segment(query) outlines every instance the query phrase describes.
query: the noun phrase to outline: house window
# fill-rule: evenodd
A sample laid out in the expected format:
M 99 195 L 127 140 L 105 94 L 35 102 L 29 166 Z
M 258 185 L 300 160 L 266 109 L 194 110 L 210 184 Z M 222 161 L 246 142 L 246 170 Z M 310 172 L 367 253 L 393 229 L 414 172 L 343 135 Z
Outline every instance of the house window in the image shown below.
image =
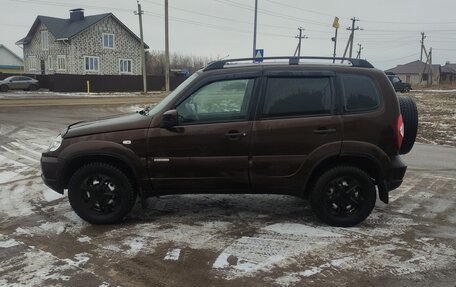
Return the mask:
M 43 50 L 47 50 L 49 49 L 48 32 L 47 30 L 43 30 L 42 32 L 41 30 L 41 49 Z
M 103 33 L 103 48 L 112 49 L 114 49 L 114 34 Z
M 119 64 L 119 70 L 121 74 L 131 74 L 132 72 L 132 60 L 128 59 L 120 59 Z
M 48 58 L 48 69 L 49 71 L 53 70 L 53 65 L 52 56 L 49 55 Z
M 85 63 L 85 71 L 88 72 L 99 72 L 99 57 L 90 56 L 86 56 L 84 57 Z
M 29 71 L 36 71 L 37 67 L 36 58 L 35 56 L 30 56 L 28 57 L 29 61 Z
M 57 70 L 60 71 L 65 71 L 66 69 L 66 59 L 65 55 L 57 55 Z

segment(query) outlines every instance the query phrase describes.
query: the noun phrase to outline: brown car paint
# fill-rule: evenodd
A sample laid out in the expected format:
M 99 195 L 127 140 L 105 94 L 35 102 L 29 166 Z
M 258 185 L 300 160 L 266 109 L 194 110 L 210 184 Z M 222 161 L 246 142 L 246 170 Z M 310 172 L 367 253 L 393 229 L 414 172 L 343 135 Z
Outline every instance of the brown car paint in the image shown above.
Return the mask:
M 170 102 L 154 115 L 136 114 L 90 122 L 79 123 L 70 127 L 59 149 L 54 152 L 44 152 L 42 160 L 43 181 L 58 192 L 63 192 L 76 165 L 92 160 L 115 159 L 116 163 L 123 164 L 134 178 L 142 195 L 153 195 L 177 193 L 254 192 L 265 193 L 288 193 L 302 195 L 313 175 L 323 165 L 354 157 L 367 160 L 379 170 L 376 180 L 380 190 L 386 193 L 402 181 L 401 172 L 395 173 L 396 178 L 392 178 L 391 168 L 405 171 L 405 167 L 395 159 L 398 155 L 397 138 L 395 126 L 399 113 L 398 101 L 385 74 L 379 70 L 353 67 L 316 65 L 269 65 L 262 66 L 252 65 L 243 67 L 220 69 L 204 72 Z M 257 107 L 264 92 L 264 80 L 270 72 L 286 75 L 289 71 L 306 75 L 319 73 L 325 76 L 337 77 L 340 73 L 360 73 L 373 79 L 383 97 L 380 107 L 374 111 L 346 114 L 337 104 L 331 114 L 305 117 L 262 119 L 258 114 Z M 256 82 L 247 119 L 240 121 L 186 125 L 178 125 L 169 129 L 160 127 L 163 113 L 174 109 L 178 103 L 204 85 L 213 81 L 234 78 L 256 78 Z M 335 99 L 340 99 L 342 91 L 336 83 L 333 91 Z M 228 133 L 235 133 L 241 136 L 231 137 Z M 129 140 L 132 144 L 124 144 L 123 140 Z

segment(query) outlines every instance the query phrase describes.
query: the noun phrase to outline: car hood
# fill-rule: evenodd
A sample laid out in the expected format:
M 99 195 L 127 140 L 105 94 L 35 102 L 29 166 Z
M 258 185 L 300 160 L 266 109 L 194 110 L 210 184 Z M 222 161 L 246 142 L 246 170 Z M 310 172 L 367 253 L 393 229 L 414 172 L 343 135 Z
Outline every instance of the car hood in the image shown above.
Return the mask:
M 87 135 L 120 131 L 129 130 L 148 128 L 153 117 L 145 115 L 138 113 L 133 114 L 121 115 L 104 118 L 92 121 L 83 121 L 74 123 L 67 127 L 67 131 L 62 134 L 64 138 L 68 138 Z

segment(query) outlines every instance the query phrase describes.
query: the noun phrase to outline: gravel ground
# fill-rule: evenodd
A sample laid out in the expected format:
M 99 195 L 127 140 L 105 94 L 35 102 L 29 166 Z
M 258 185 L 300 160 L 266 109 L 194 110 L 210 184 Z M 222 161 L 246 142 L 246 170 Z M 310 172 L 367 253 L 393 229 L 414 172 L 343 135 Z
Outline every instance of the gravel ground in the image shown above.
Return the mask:
M 419 123 L 417 141 L 423 143 L 439 144 L 442 145 L 456 146 L 456 90 L 444 90 L 440 91 L 432 90 L 424 90 L 422 91 L 413 91 L 409 94 L 416 102 L 419 114 Z

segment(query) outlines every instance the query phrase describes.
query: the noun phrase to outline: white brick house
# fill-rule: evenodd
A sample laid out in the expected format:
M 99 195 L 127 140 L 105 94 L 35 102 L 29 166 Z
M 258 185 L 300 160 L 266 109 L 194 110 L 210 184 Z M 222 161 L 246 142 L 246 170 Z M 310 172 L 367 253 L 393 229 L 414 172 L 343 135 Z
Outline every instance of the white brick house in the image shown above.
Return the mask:
M 39 74 L 89 74 L 112 75 L 124 74 L 141 75 L 141 48 L 140 39 L 117 18 L 111 13 L 88 16 L 84 16 L 84 9 L 72 9 L 70 13 L 70 19 L 64 19 L 42 16 L 37 17 L 26 37 L 20 40 L 16 44 L 23 45 L 24 57 L 24 69 L 26 73 Z

